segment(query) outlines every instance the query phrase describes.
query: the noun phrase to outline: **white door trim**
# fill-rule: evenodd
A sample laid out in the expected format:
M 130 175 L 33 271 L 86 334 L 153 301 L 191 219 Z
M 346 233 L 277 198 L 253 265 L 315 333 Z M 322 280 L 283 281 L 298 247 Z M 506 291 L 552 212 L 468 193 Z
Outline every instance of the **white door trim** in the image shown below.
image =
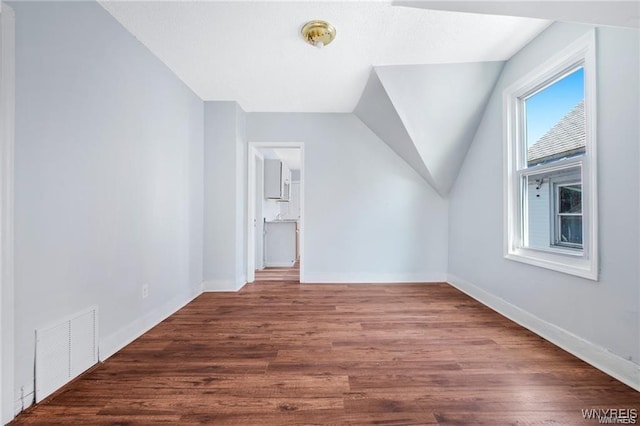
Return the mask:
M 15 136 L 15 15 L 13 9 L 3 2 L 0 12 L 0 55 L 1 59 L 0 88 L 0 165 L 0 193 L 1 197 L 0 212 L 0 304 L 1 308 L 0 327 L 0 416 L 2 424 L 9 422 L 14 416 L 14 314 L 14 162 Z
M 273 149 L 284 148 L 296 148 L 300 149 L 301 162 L 300 179 L 300 215 L 299 228 L 300 272 L 300 283 L 304 282 L 305 261 L 304 250 L 304 231 L 305 215 L 304 211 L 305 189 L 305 160 L 304 143 L 300 142 L 249 142 L 247 151 L 248 155 L 247 167 L 248 171 L 247 212 L 246 234 L 247 242 L 247 262 L 246 260 L 247 269 L 246 274 L 248 283 L 255 281 L 255 229 L 253 225 L 253 217 L 255 213 L 255 156 L 259 154 L 258 149 L 263 148 L 269 148 Z
M 260 164 L 263 171 L 264 169 L 264 158 L 262 154 L 258 151 L 254 149 L 254 167 Z M 261 255 L 262 260 L 258 262 L 258 256 L 253 256 L 257 263 L 254 263 L 254 271 L 257 269 L 262 269 L 264 266 L 264 242 L 263 240 L 262 249 L 262 257 Z M 258 194 L 259 191 L 257 187 L 254 187 L 255 192 L 254 203 L 259 199 Z M 255 183 L 259 182 L 264 185 L 264 179 L 258 180 L 254 173 L 253 179 Z M 249 210 L 249 212 L 257 212 L 258 206 L 254 204 Z M 254 235 L 253 243 L 256 244 L 260 239 L 258 235 Z M 249 251 L 249 253 L 257 250 L 257 246 L 254 245 L 254 249 Z M 255 232 L 258 228 L 258 223 L 256 222 L 254 228 Z M 264 235 L 264 223 L 262 223 L 261 230 Z M 255 272 L 252 276 L 252 281 L 256 280 L 255 279 Z M 259 219 L 256 217 L 256 221 Z

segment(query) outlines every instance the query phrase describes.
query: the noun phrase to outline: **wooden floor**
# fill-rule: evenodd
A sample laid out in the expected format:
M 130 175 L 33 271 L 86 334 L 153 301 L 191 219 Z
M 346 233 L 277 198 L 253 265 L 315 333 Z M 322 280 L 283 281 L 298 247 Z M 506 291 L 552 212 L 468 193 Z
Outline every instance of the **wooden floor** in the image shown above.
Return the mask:
M 12 424 L 168 424 L 263 425 L 312 424 L 430 424 L 453 425 L 555 424 L 560 425 L 598 424 L 598 420 L 583 420 L 582 410 L 594 408 L 640 408 L 640 394 L 495 313 L 446 284 L 344 285 L 313 285 L 290 282 L 263 281 L 250 284 L 237 293 L 206 293 L 46 402 L 21 414 Z
M 299 261 L 295 263 L 293 267 L 267 267 L 261 270 L 256 270 L 255 275 L 255 280 L 261 282 L 290 282 L 299 283 L 300 272 L 299 267 Z

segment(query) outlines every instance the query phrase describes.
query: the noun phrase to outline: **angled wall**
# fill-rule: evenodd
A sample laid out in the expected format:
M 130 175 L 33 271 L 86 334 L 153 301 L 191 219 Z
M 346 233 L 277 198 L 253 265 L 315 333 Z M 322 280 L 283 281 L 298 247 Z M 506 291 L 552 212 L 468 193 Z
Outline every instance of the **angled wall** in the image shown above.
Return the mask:
M 450 197 L 449 258 L 449 282 L 503 311 L 508 308 L 516 319 L 527 321 L 546 337 L 640 390 L 639 270 L 637 266 L 640 250 L 638 164 L 640 132 L 637 118 L 640 114 L 638 96 L 640 92 L 639 70 L 640 34 L 638 30 L 604 27 L 597 27 L 597 129 L 600 277 L 598 282 L 505 259 L 503 255 L 503 111 L 502 90 L 593 28 L 587 25 L 555 23 L 508 61 L 488 106 Z
M 428 170 L 404 124 L 381 82 L 375 69 L 373 69 L 363 93 L 353 113 L 397 154 L 405 161 L 435 189 L 436 184 Z
M 433 180 L 437 191 L 442 195 L 447 195 L 456 178 L 468 149 L 472 141 L 490 95 L 504 64 L 503 62 L 480 62 L 474 63 L 391 66 L 376 67 L 376 72 Z
M 474 63 L 385 66 L 375 67 L 354 113 L 400 156 L 409 164 L 442 196 L 446 196 L 454 182 L 477 128 L 490 95 L 503 67 L 504 62 L 480 62 Z

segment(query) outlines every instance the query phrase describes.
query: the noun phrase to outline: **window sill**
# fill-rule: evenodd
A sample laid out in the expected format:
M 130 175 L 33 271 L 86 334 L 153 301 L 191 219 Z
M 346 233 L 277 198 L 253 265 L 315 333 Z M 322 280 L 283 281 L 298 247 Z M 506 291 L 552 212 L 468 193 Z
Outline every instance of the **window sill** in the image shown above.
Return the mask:
M 530 247 L 525 249 L 521 249 L 513 253 L 522 255 L 521 252 L 531 253 L 527 255 L 530 257 L 548 256 L 546 255 L 557 256 L 562 256 L 583 259 L 583 249 L 579 249 L 555 245 L 545 248 L 534 248 Z
M 596 281 L 598 281 L 598 272 L 593 261 L 582 256 L 577 256 L 574 254 L 570 254 L 550 252 L 519 248 L 505 254 L 505 258 L 511 260 L 560 272 Z

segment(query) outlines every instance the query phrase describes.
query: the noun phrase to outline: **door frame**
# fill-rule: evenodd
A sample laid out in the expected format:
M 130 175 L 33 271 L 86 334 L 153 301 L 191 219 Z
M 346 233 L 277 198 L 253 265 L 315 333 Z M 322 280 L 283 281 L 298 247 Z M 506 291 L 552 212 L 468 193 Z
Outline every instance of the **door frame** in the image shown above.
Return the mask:
M 305 214 L 304 210 L 305 192 L 305 158 L 304 143 L 300 142 L 249 142 L 247 152 L 248 156 L 247 165 L 248 172 L 247 187 L 247 210 L 246 215 L 247 221 L 246 226 L 247 244 L 246 263 L 247 267 L 246 274 L 248 283 L 255 282 L 255 229 L 254 225 L 256 189 L 255 184 L 255 159 L 257 155 L 261 156 L 258 150 L 261 148 L 282 149 L 300 149 L 300 155 L 301 164 L 300 173 L 300 211 L 299 232 L 300 278 L 300 282 L 304 283 L 305 260 L 304 251 L 305 243 L 304 245 Z
M 0 134 L 0 304 L 1 308 L 0 323 L 0 416 L 1 424 L 5 424 L 14 418 L 14 328 L 15 318 L 14 295 L 14 180 L 15 136 L 15 14 L 12 8 L 3 2 L 0 5 L 0 120 L 2 124 Z
M 259 151 L 255 150 L 253 160 L 254 169 L 253 180 L 255 186 L 258 181 L 257 177 L 255 174 L 256 168 L 259 163 L 263 173 L 264 171 L 264 157 Z M 263 240 L 262 249 L 262 261 L 258 262 L 256 254 L 257 246 L 254 246 L 254 258 L 256 263 L 254 263 L 254 272 L 257 266 L 264 266 L 264 242 Z M 249 213 L 252 212 L 257 213 L 258 209 L 257 203 L 259 190 L 258 188 L 254 186 L 254 205 L 249 209 Z M 258 222 L 256 216 L 254 229 L 254 237 L 252 241 L 256 244 L 259 239 L 255 232 L 258 228 Z M 264 186 L 264 176 L 259 182 Z M 264 236 L 264 222 L 261 227 Z M 262 195 L 264 197 L 264 190 Z M 249 251 L 250 256 L 251 251 Z M 262 212 L 262 209 L 259 210 Z

